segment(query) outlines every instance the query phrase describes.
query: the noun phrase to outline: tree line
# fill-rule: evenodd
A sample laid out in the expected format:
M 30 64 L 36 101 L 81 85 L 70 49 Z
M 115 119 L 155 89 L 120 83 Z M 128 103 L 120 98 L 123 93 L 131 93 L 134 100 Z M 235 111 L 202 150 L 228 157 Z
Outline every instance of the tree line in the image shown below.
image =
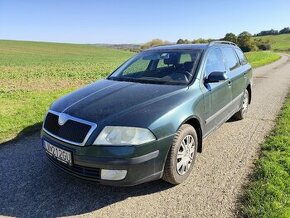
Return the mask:
M 253 37 L 249 32 L 245 31 L 236 36 L 234 33 L 228 33 L 222 38 L 217 40 L 220 40 L 229 41 L 236 44 L 245 52 L 261 50 L 270 50 L 271 46 L 269 40 L 257 38 Z M 215 41 L 212 39 L 205 39 L 199 38 L 201 39 L 192 40 L 192 41 L 185 39 L 179 39 L 176 44 L 188 44 L 193 43 L 191 44 L 202 43 L 207 43 L 211 41 Z
M 177 44 L 189 44 L 208 43 L 215 40 L 220 40 L 229 41 L 234 43 L 238 45 L 242 50 L 242 51 L 247 52 L 261 50 L 269 50 L 271 49 L 271 45 L 269 40 L 260 38 L 255 36 L 273 35 L 284 34 L 288 34 L 290 33 L 290 29 L 289 27 L 285 27 L 279 31 L 277 30 L 273 30 L 273 29 L 265 31 L 261 31 L 260 33 L 256 34 L 253 35 L 246 31 L 243 32 L 238 35 L 236 35 L 233 33 L 227 33 L 223 38 L 219 39 L 205 39 L 201 38 L 192 40 L 184 39 L 178 39 L 176 43 Z M 143 50 L 154 46 L 170 44 L 174 44 L 167 41 L 164 41 L 160 39 L 154 39 L 146 43 L 141 46 L 141 50 Z
M 266 30 L 262 31 L 257 34 L 253 35 L 255 36 L 259 36 L 272 35 L 286 34 L 290 33 L 290 28 L 288 27 L 286 27 L 282 29 L 280 30 L 281 31 L 272 29 L 270 30 Z

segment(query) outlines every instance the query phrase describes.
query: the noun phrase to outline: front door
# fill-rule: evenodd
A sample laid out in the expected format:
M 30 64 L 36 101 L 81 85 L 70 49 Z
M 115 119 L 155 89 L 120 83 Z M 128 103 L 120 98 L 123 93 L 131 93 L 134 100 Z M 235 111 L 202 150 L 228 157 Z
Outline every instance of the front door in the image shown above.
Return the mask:
M 221 81 L 222 82 L 210 83 L 204 84 L 203 91 L 204 91 L 205 109 L 205 135 L 209 134 L 213 130 L 219 126 L 219 125 L 225 121 L 231 111 L 229 107 L 231 105 L 232 97 L 231 80 Z M 226 69 L 222 53 L 220 48 L 212 48 L 207 55 L 204 70 L 204 77 L 206 78 L 210 73 L 215 72 L 225 72 Z

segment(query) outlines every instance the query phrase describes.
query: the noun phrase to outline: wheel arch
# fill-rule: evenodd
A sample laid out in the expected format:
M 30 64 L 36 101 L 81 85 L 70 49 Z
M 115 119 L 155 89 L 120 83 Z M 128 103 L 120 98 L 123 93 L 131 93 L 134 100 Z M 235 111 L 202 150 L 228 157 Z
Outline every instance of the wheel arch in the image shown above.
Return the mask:
M 194 116 L 190 116 L 192 117 L 188 117 L 181 125 L 184 124 L 188 124 L 190 125 L 196 130 L 198 138 L 198 145 L 197 152 L 200 153 L 202 152 L 203 133 L 203 129 L 202 128 L 200 119 Z

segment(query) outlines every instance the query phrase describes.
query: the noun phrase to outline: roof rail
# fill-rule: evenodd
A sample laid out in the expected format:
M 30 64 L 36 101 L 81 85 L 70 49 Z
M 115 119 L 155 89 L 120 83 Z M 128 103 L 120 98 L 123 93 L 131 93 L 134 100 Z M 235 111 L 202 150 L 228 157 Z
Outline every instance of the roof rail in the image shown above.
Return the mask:
M 211 46 L 215 44 L 227 44 L 237 46 L 235 43 L 228 41 L 212 41 L 207 44 L 210 46 Z

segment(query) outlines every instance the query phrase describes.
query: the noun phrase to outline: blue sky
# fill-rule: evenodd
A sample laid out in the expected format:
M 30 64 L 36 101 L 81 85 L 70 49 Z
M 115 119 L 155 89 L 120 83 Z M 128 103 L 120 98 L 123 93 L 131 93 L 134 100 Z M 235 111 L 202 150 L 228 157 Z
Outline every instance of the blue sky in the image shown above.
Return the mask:
M 174 42 L 181 38 L 193 39 L 200 38 L 218 38 L 223 37 L 225 33 L 230 32 L 237 34 L 245 30 L 254 33 L 272 28 L 279 29 L 290 25 L 290 0 L 242 0 L 238 1 L 232 0 L 223 0 L 219 1 L 209 0 L 144 0 L 140 1 L 136 0 L 41 0 L 0 0 L 0 39 L 8 39 L 42 41 L 70 42 L 79 43 L 142 43 L 157 38 Z

